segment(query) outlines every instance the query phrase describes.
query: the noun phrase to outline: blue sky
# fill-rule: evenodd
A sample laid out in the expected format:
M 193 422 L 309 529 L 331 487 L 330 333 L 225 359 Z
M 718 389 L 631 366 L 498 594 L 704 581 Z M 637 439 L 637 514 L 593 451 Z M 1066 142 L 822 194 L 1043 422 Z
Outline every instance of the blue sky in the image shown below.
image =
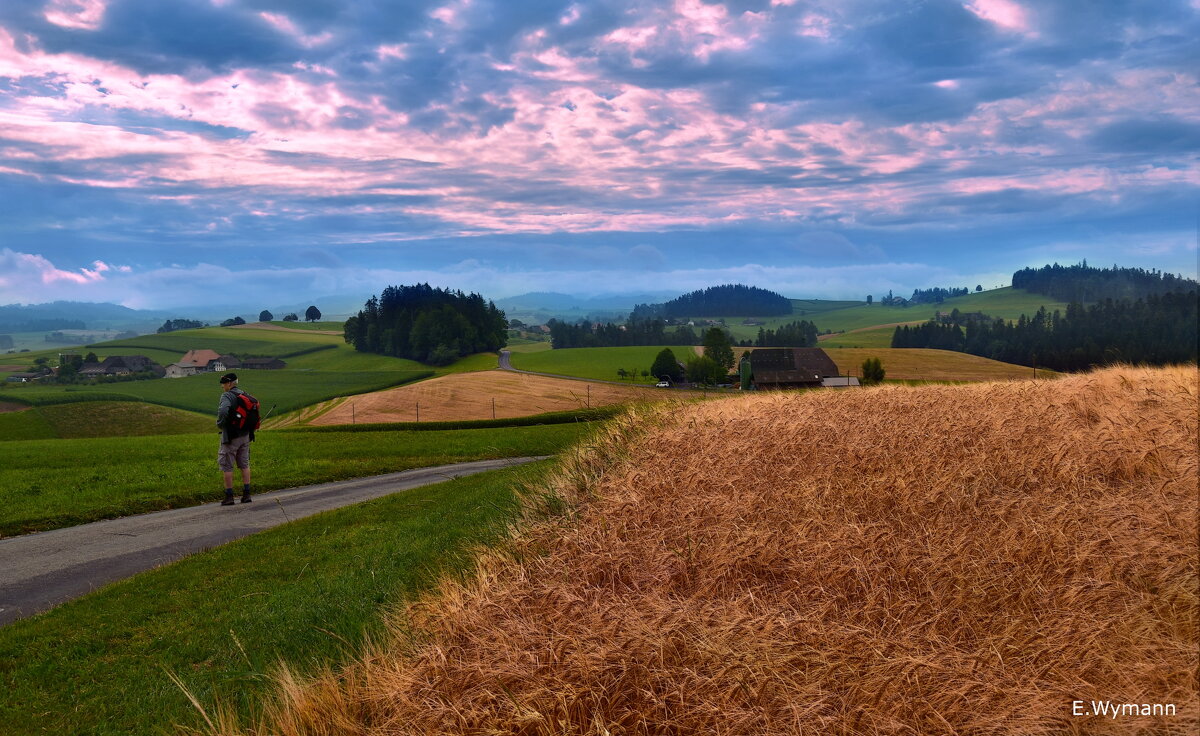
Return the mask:
M 751 283 L 797 297 L 855 298 L 927 287 L 1006 284 L 1014 269 L 1053 262 L 1137 266 L 1196 276 L 1200 133 L 1200 0 L 1077 3 L 1064 0 L 747 0 L 674 2 L 257 0 L 25 0 L 0 4 L 0 303 L 87 299 L 147 308 L 227 303 L 229 293 L 255 293 L 268 305 L 330 294 L 370 294 L 389 284 L 427 282 L 502 297 L 530 291 L 601 293 L 683 291 L 729 282 Z

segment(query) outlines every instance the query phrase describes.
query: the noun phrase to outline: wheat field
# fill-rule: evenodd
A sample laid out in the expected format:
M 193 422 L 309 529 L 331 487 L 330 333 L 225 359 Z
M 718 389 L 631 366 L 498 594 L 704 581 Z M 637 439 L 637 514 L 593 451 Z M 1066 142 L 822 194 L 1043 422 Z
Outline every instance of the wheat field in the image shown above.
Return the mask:
M 392 635 L 346 669 L 303 682 L 284 671 L 262 723 L 240 725 L 218 718 L 212 732 L 226 734 L 1061 734 L 1195 733 L 1198 724 L 1197 369 L 1191 366 L 1160 369 L 1116 367 L 1048 382 L 1023 381 L 758 395 L 631 412 L 566 460 L 552 490 L 568 500 L 572 513 L 531 521 L 505 554 L 484 555 L 472 582 L 444 584 L 439 594 L 396 613 Z M 1175 716 L 1090 716 L 1073 714 L 1076 701 L 1175 705 Z

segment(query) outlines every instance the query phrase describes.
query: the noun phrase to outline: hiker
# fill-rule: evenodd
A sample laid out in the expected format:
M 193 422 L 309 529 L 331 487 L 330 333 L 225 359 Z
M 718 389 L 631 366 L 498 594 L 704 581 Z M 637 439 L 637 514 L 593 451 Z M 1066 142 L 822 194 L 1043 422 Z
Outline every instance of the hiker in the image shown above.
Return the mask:
M 239 407 L 239 395 L 249 395 L 237 387 L 238 379 L 235 373 L 227 373 L 219 379 L 223 391 L 219 404 L 216 423 L 221 432 L 221 442 L 218 454 L 218 465 L 223 475 L 225 494 L 221 506 L 234 505 L 233 476 L 233 468 L 235 464 L 241 471 L 243 485 L 241 503 L 251 503 L 250 482 L 249 443 L 254 440 L 254 430 L 257 424 L 257 401 L 253 411 L 254 416 L 247 421 L 243 420 L 246 429 L 238 429 L 237 422 Z

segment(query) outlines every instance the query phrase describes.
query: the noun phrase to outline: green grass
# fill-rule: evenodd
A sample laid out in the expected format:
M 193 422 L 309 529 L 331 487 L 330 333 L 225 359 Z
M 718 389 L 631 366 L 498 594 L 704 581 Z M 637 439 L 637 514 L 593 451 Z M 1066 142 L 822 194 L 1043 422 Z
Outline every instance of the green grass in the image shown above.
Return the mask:
M 1032 315 L 1044 304 L 1049 312 L 1058 309 L 1065 311 L 1066 305 L 1041 295 L 1008 287 L 947 299 L 941 304 L 923 304 L 905 308 L 884 306 L 877 302 L 869 306 L 862 302 L 842 302 L 819 300 L 792 300 L 795 312 L 788 316 L 760 318 L 766 329 L 777 329 L 780 325 L 795 321 L 804 320 L 815 323 L 820 330 L 847 331 L 903 322 L 924 321 L 934 316 L 937 311 L 948 312 L 956 308 L 964 312 L 982 311 L 992 317 L 1015 320 L 1022 314 Z M 759 327 L 742 325 L 743 318 L 726 317 L 726 325 L 737 340 L 756 338 Z M 845 346 L 876 347 L 877 345 L 847 342 Z
M 344 329 L 344 322 L 338 321 L 296 322 L 291 322 L 279 320 L 275 320 L 268 323 L 272 325 L 291 329 L 309 331 L 318 330 L 327 331 L 336 330 L 340 331 Z
M 890 348 L 895 327 L 879 327 L 833 335 L 818 341 L 817 347 L 826 348 Z
M 639 374 L 636 383 L 651 384 L 658 380 L 654 377 L 641 378 L 640 371 L 649 370 L 658 354 L 665 346 L 638 346 L 634 347 L 588 348 L 572 348 L 531 353 L 512 353 L 511 360 L 513 367 L 519 369 L 601 380 L 618 381 L 617 369 L 637 370 Z M 686 346 L 669 346 L 678 361 L 686 363 L 688 356 L 693 354 L 693 348 Z
M 201 328 L 159 334 L 95 344 L 87 347 L 99 354 L 103 349 L 123 348 L 154 349 L 177 353 L 181 356 L 190 349 L 210 349 L 222 354 L 235 354 L 241 356 L 267 356 L 285 359 L 289 356 L 335 345 L 341 342 L 341 338 L 298 331 L 294 334 L 288 331 L 218 328 Z
M 3 443 L 5 461 L 0 466 L 0 488 L 6 489 L 6 502 L 0 509 L 0 536 L 61 527 L 159 509 L 198 504 L 219 497 L 221 483 L 216 464 L 218 437 L 214 426 L 212 434 L 117 438 L 20 440 Z M 557 425 L 447 431 L 305 432 L 262 431 L 252 446 L 253 486 L 261 491 L 305 485 L 467 460 L 556 453 L 590 429 L 585 423 L 566 423 Z
M 382 633 L 381 610 L 430 590 L 439 577 L 467 572 L 470 548 L 503 541 L 505 524 L 514 520 L 518 506 L 513 486 L 545 476 L 549 463 L 535 465 L 490 472 L 401 493 L 299 520 L 108 586 L 85 597 L 0 629 L 0 719 L 5 735 L 64 734 L 115 736 L 172 732 L 173 725 L 203 728 L 203 721 L 166 673 L 174 673 L 211 713 L 217 700 L 246 719 L 252 717 L 270 686 L 269 672 L 282 660 L 303 673 L 350 660 L 367 638 Z
M 281 370 L 239 371 L 240 386 L 258 398 L 266 411 L 274 404 L 277 414 L 333 398 L 383 389 L 431 376 L 433 372 L 367 371 L 354 372 Z M 216 374 L 200 374 L 176 379 L 159 379 L 102 384 L 58 385 L 18 385 L 0 392 L 0 400 L 23 402 L 37 405 L 61 402 L 65 400 L 86 400 L 96 397 L 120 396 L 179 409 L 215 415 L 221 392 Z
M 506 348 L 514 353 L 533 353 L 551 350 L 552 346 L 549 340 L 542 340 L 538 341 L 516 338 L 510 338 L 507 343 Z
M 141 402 L 88 401 L 40 406 L 26 411 L 0 414 L 0 441 L 34 439 L 164 435 L 204 433 L 213 431 L 215 419 L 204 415 Z
M 54 439 L 57 435 L 55 429 L 42 415 L 36 408 L 28 410 L 0 413 L 0 441 L 17 440 Z

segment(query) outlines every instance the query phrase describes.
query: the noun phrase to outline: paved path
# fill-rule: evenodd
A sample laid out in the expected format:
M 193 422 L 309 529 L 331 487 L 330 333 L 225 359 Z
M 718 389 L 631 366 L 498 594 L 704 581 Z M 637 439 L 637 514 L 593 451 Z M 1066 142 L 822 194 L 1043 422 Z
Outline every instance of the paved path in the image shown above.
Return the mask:
M 437 482 L 541 459 L 533 456 L 452 464 L 258 494 L 253 503 L 222 507 L 218 502 L 109 520 L 0 540 L 0 625 L 41 612 L 107 584 L 195 553 L 305 516 Z

